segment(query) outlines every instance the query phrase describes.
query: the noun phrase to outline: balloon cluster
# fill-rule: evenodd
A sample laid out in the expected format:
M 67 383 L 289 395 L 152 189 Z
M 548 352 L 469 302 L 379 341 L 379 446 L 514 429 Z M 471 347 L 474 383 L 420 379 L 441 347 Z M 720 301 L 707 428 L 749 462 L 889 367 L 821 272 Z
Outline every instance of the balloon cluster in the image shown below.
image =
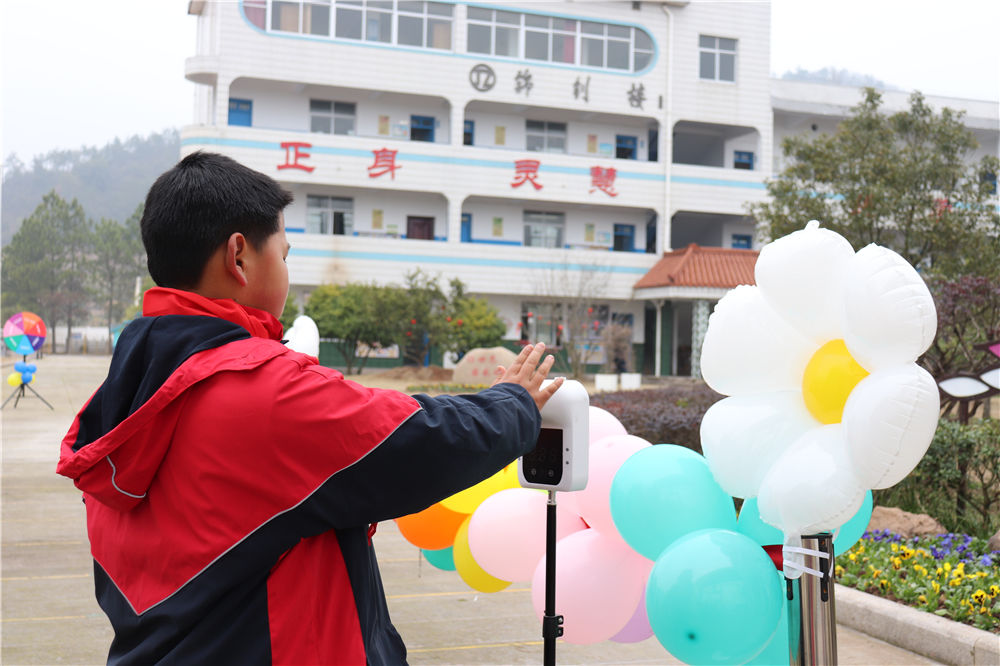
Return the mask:
M 632 435 L 608 412 L 591 406 L 588 484 L 584 490 L 559 494 L 557 506 L 557 610 L 564 618 L 564 641 L 585 645 L 605 640 L 630 644 L 655 636 L 673 656 L 689 662 L 745 661 L 773 642 L 764 654 L 788 652 L 781 623 L 783 585 L 762 545 L 781 543 L 781 533 L 760 521 L 755 504 L 746 503 L 738 521 L 732 499 L 715 481 L 703 456 L 677 445 L 655 445 Z M 465 583 L 480 592 L 497 592 L 517 581 L 531 581 L 532 604 L 541 619 L 544 603 L 546 493 L 518 487 L 513 465 L 498 474 L 419 513 L 396 519 L 403 536 L 421 549 L 426 560 L 442 570 L 457 571 Z M 860 538 L 872 511 L 869 504 L 867 516 L 860 513 L 853 521 L 861 526 L 854 539 Z
M 11 386 L 16 388 L 24 384 L 29 384 L 33 381 L 37 368 L 34 364 L 30 364 L 19 361 L 14 364 L 15 371 L 9 374 L 7 378 L 7 383 Z
M 920 460 L 931 442 L 939 414 L 938 389 L 931 375 L 914 363 L 933 341 L 936 327 L 935 304 L 922 278 L 899 254 L 872 244 L 855 253 L 846 239 L 812 221 L 804 228 L 763 247 L 755 267 L 756 286 L 739 286 L 721 299 L 711 316 L 702 351 L 701 365 L 704 378 L 713 389 L 728 396 L 710 407 L 701 424 L 701 443 L 714 476 L 727 493 L 740 498 L 756 498 L 760 519 L 782 531 L 785 545 L 796 546 L 800 535 L 834 530 L 861 510 L 869 489 L 888 488 L 903 479 Z M 786 577 L 801 575 L 799 555 L 785 556 Z

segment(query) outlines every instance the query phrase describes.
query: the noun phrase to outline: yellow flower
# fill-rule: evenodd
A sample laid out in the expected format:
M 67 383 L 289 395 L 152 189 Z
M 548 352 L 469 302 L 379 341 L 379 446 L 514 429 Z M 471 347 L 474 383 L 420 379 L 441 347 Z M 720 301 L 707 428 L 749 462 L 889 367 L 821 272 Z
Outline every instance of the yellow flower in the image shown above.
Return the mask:
M 840 565 L 836 565 L 835 570 L 835 576 L 837 577 L 841 577 L 843 576 L 845 571 L 843 567 Z
M 865 552 L 865 548 L 863 542 L 862 542 L 855 548 L 853 550 L 860 554 Z
M 891 562 L 894 570 L 899 570 L 901 567 L 902 563 L 902 559 L 899 557 L 895 557 L 891 559 Z
M 965 562 L 961 562 L 957 564 L 956 568 L 956 572 L 961 572 L 964 574 Z
M 993 584 L 989 586 L 988 593 L 991 599 L 1000 594 L 1000 585 Z
M 981 614 L 991 615 L 991 614 L 988 608 L 984 606 L 981 606 L 979 610 Z
M 936 576 L 941 577 L 944 571 L 941 566 L 936 569 Z
M 902 549 L 902 559 L 908 559 L 915 554 L 914 550 L 904 546 Z
M 989 574 L 985 571 L 980 571 L 975 575 L 979 578 L 986 578 Z
M 895 553 L 899 551 L 899 547 L 897 543 L 892 543 L 890 547 L 891 547 L 892 552 Z
M 932 581 L 931 583 L 935 593 L 939 593 L 941 588 L 940 584 L 936 581 Z
M 915 564 L 913 567 L 914 572 L 922 576 L 926 576 L 927 572 L 927 569 L 921 565 Z
M 916 551 L 916 554 L 926 557 L 929 556 L 929 552 L 921 548 Z
M 963 581 L 962 578 L 954 578 L 949 581 L 949 586 L 956 587 L 962 584 Z
M 945 572 L 950 572 L 952 568 L 952 566 L 950 562 L 946 562 L 943 564 L 943 568 Z
M 849 553 L 848 557 L 851 562 L 855 562 L 857 558 L 855 553 L 851 552 L 852 553 Z
M 984 604 L 986 599 L 988 595 L 985 591 L 981 589 L 976 589 L 971 596 L 972 600 L 981 605 Z
M 918 601 L 923 604 L 927 604 L 927 599 L 925 595 L 922 594 L 918 596 Z
M 890 583 L 887 579 L 883 578 L 879 579 L 879 587 L 884 590 L 885 590 L 889 589 L 890 585 Z

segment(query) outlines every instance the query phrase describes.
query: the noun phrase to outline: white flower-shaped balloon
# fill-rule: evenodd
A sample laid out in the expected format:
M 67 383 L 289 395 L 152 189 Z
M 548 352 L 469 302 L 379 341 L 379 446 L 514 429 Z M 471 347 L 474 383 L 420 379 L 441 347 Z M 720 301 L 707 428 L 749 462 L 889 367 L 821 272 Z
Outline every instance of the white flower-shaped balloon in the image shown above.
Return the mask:
M 720 485 L 735 497 L 757 497 L 761 518 L 784 531 L 788 545 L 800 535 L 836 529 L 858 512 L 867 489 L 893 486 L 915 467 L 931 442 L 939 414 L 938 388 L 930 375 L 914 363 L 933 341 L 937 317 L 930 292 L 916 271 L 895 252 L 873 244 L 855 253 L 846 239 L 812 221 L 805 228 L 764 246 L 755 268 L 756 286 L 739 286 L 721 299 L 710 319 L 702 351 L 702 374 L 712 389 L 729 396 L 710 407 L 700 430 L 704 453 Z

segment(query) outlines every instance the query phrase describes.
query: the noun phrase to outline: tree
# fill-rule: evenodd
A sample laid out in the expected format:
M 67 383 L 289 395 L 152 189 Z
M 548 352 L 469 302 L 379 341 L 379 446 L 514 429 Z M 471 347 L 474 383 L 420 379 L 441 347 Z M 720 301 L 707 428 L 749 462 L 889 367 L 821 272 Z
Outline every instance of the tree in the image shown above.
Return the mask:
M 963 113 L 946 108 L 935 114 L 920 93 L 912 93 L 908 110 L 888 115 L 881 110 L 881 94 L 867 87 L 862 100 L 833 135 L 787 137 L 781 147 L 790 164 L 775 178 L 766 182 L 770 201 L 750 206 L 764 240 L 773 239 L 802 228 L 812 218 L 847 238 L 857 249 L 873 242 L 891 248 L 922 271 L 953 277 L 969 273 L 1000 277 L 1000 218 L 994 205 L 998 160 L 990 155 L 974 163 L 970 158 L 977 145 L 974 134 L 962 124 Z
M 67 324 L 67 339 L 71 336 L 73 323 L 83 316 L 89 301 L 85 284 L 87 259 L 91 250 L 91 224 L 77 200 L 67 202 L 53 191 L 44 196 L 42 202 L 24 222 L 8 246 L 3 248 L 4 316 L 20 309 L 35 310 L 53 330 L 59 321 Z
M 144 251 L 139 228 L 142 212 L 142 205 L 122 224 L 104 217 L 95 227 L 93 234 L 93 252 L 89 262 L 92 291 L 103 307 L 109 332 L 115 323 L 122 320 L 128 307 L 133 304 L 137 279 L 143 277 L 146 272 Z M 111 335 L 109 335 L 107 350 L 111 351 Z
M 350 283 L 343 285 L 322 285 L 313 291 L 305 307 L 305 313 L 315 321 L 321 337 L 330 339 L 344 358 L 346 375 L 354 371 L 355 357 L 360 347 L 365 349 L 358 372 L 362 371 L 372 350 L 378 346 L 388 346 L 394 343 L 398 335 L 398 331 L 384 314 L 399 309 L 401 298 L 397 287 L 381 287 L 373 284 Z
M 281 323 L 285 331 L 291 328 L 295 320 L 300 314 L 297 300 L 294 294 L 289 294 L 279 320 Z
M 446 351 L 453 351 L 460 357 L 473 348 L 498 346 L 502 341 L 506 327 L 495 308 L 485 299 L 465 294 L 465 286 L 457 277 L 450 281 L 451 290 L 446 310 L 446 334 L 442 346 Z
M 608 323 L 607 307 L 599 305 L 606 291 L 608 267 L 596 262 L 588 266 L 581 267 L 571 266 L 568 258 L 564 258 L 562 266 L 546 272 L 537 286 L 537 293 L 551 305 L 557 333 L 555 343 L 564 350 L 572 377 L 580 378 L 585 374 L 587 365 L 594 360 L 600 337 L 601 327 Z
M 448 300 L 439 283 L 439 276 L 432 276 L 419 269 L 406 273 L 404 287 L 405 297 L 398 308 L 385 310 L 386 314 L 396 313 L 396 329 L 402 333 L 397 338 L 405 363 L 413 365 L 423 365 L 433 345 L 444 346 L 449 335 L 449 324 L 447 317 Z

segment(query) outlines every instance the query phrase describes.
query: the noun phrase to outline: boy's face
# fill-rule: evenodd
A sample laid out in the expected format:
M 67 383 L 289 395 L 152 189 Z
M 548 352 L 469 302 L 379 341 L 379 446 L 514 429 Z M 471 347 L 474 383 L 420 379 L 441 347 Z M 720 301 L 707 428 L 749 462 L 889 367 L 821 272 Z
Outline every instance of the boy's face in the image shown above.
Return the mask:
M 247 249 L 252 262 L 253 269 L 248 274 L 248 281 L 240 300 L 246 305 L 269 312 L 276 317 L 280 317 L 288 295 L 289 281 L 286 259 L 290 247 L 286 238 L 283 213 L 279 213 L 278 231 L 270 236 L 258 252 L 250 244 Z

